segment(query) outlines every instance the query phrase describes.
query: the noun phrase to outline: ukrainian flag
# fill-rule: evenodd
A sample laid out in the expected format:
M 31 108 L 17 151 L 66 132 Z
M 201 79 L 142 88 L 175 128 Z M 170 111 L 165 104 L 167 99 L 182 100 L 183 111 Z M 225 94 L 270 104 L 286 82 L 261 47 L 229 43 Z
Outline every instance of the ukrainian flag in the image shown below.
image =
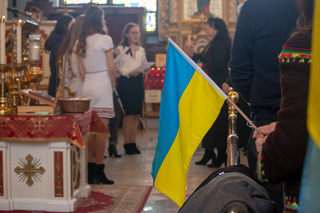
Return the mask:
M 217 85 L 169 38 L 170 43 L 167 51 L 166 68 L 166 72 L 160 108 L 158 140 L 153 163 L 152 174 L 154 181 L 154 187 L 170 198 L 180 207 L 184 204 L 187 173 L 192 156 L 204 136 L 213 124 L 220 112 L 222 106 L 227 97 Z
M 320 113 L 319 109 L 320 103 L 320 86 L 319 82 L 320 76 L 320 42 L 319 38 L 320 34 L 320 1 L 315 1 L 315 9 L 313 21 L 314 21 L 313 26 L 312 47 L 313 57 L 313 62 L 311 65 L 310 77 L 309 92 L 308 102 L 307 117 L 307 124 L 308 130 L 310 135 L 304 165 L 300 192 L 299 203 L 300 208 L 299 212 L 301 213 L 320 212 L 320 205 L 319 201 L 320 195 L 320 186 L 319 182 L 320 178 Z

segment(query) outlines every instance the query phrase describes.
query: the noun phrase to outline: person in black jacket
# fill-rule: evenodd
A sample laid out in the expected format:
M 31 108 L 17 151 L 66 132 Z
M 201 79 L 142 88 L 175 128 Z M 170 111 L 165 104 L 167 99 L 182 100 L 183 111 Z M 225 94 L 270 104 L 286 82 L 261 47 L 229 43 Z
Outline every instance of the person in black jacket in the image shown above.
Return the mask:
M 278 120 L 277 113 L 280 107 L 281 93 L 279 78 L 279 64 L 278 57 L 285 42 L 294 31 L 298 15 L 294 0 L 247 0 L 243 5 L 238 18 L 231 54 L 229 65 L 231 69 L 230 76 L 232 84 L 249 105 L 250 103 L 251 117 L 257 127 L 269 124 Z M 254 140 L 251 133 L 248 142 L 247 154 L 249 167 L 255 173 L 257 166 L 257 153 Z M 279 205 L 280 209 L 283 209 L 282 196 L 282 189 L 281 185 L 267 189 L 272 199 Z
M 219 18 L 209 17 L 206 28 L 206 35 L 212 39 L 204 49 L 201 54 L 194 53 L 193 46 L 190 44 L 186 44 L 186 53 L 196 62 L 202 62 L 204 71 L 208 73 L 209 77 L 219 86 L 222 87 L 223 83 L 228 79 L 228 62 L 230 58 L 231 40 L 228 30 L 224 21 Z M 202 145 L 205 149 L 205 153 L 202 159 L 195 164 L 200 165 L 204 165 L 211 159 L 213 160 L 209 167 L 220 167 L 222 163 L 226 162 L 227 158 L 226 149 L 226 142 L 228 134 L 228 113 L 227 104 L 225 103 L 222 108 L 218 117 L 210 129 L 202 140 Z M 218 156 L 217 158 L 213 150 L 216 147 L 218 151 Z
M 73 17 L 69 15 L 61 15 L 58 19 L 54 29 L 51 33 L 49 37 L 47 39 L 45 43 L 45 50 L 50 51 L 50 71 L 51 73 L 49 81 L 48 91 L 48 95 L 55 97 L 56 95 L 56 89 L 59 83 L 60 82 L 55 82 L 57 81 L 56 70 L 56 60 L 57 54 L 63 40 L 74 21 L 73 22 Z

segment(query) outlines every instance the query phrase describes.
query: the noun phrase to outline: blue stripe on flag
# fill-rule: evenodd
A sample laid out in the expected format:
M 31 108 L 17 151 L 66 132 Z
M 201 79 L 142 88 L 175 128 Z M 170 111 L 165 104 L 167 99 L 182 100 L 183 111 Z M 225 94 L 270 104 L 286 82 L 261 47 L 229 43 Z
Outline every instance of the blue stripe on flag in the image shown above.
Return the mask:
M 155 179 L 162 163 L 166 155 L 170 149 L 176 137 L 179 127 L 179 115 L 178 106 L 180 99 L 182 95 L 189 83 L 191 79 L 194 74 L 195 70 L 181 55 L 170 43 L 169 45 L 167 55 L 166 74 L 165 76 L 162 97 L 166 97 L 166 101 L 161 101 L 159 124 L 158 137 L 158 141 L 163 141 L 162 137 L 168 140 L 162 144 L 158 143 L 155 152 L 155 157 L 153 162 L 152 173 L 153 178 Z M 169 57 L 172 60 L 168 60 Z M 179 70 L 177 72 L 173 70 Z M 164 153 L 161 156 L 160 153 Z
M 320 212 L 320 201 L 319 203 L 320 195 L 320 183 L 319 185 L 320 177 L 320 150 L 311 137 L 310 135 L 307 150 L 306 156 L 303 169 L 302 179 L 299 198 L 299 213 L 303 213 Z

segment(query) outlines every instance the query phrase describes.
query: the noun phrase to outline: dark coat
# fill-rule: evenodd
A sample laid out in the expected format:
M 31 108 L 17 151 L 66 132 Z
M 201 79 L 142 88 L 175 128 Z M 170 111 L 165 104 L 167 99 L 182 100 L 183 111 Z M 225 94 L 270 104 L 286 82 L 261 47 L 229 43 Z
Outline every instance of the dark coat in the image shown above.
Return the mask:
M 230 58 L 230 49 L 226 43 L 218 39 L 214 39 L 210 45 L 210 42 L 201 54 L 195 54 L 192 58 L 195 62 L 199 61 L 203 63 L 203 68 L 208 74 L 211 79 L 220 87 L 222 87 L 222 84 L 226 82 L 228 78 L 228 62 Z M 226 149 L 227 140 L 228 134 L 228 110 L 227 105 L 228 104 L 224 103 L 219 115 L 215 122 L 203 139 L 202 146 L 207 149 L 211 149 L 215 148 L 222 149 Z
M 298 14 L 293 0 L 247 0 L 244 4 L 238 17 L 229 66 L 231 70 L 230 74 L 231 80 L 235 88 L 246 101 L 250 103 L 251 112 L 255 115 L 257 120 L 264 119 L 275 121 L 278 120 L 277 115 L 280 105 L 281 94 L 279 78 L 279 68 L 278 55 L 280 54 L 282 46 L 294 30 L 296 25 Z
M 56 60 L 57 54 L 63 40 L 63 36 L 61 35 L 59 35 L 53 32 L 48 38 L 45 43 L 45 49 L 51 52 L 50 55 L 50 70 L 51 74 L 50 76 L 48 90 L 48 94 L 54 97 L 56 96 L 56 89 L 59 82 L 55 82 L 57 81 L 56 68 Z

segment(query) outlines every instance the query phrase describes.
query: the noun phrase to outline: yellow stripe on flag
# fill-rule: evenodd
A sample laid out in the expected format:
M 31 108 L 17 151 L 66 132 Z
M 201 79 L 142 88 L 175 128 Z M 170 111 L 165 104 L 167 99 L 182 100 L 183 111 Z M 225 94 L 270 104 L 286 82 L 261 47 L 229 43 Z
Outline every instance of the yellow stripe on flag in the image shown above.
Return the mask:
M 187 173 L 193 154 L 197 148 L 203 137 L 213 124 L 220 112 L 221 108 L 225 101 L 225 99 L 219 93 L 201 74 L 196 71 L 181 97 L 179 104 L 179 121 L 180 123 L 178 132 L 173 144 L 165 158 L 160 168 L 153 186 L 164 194 L 165 194 L 181 207 L 184 202 Z
M 320 34 L 320 1 L 315 1 L 315 7 L 316 5 L 315 12 L 313 30 L 312 42 L 313 62 L 311 65 L 310 80 L 309 92 L 308 103 L 307 124 L 309 133 L 312 137 L 315 142 L 320 149 L 320 109 L 319 111 L 320 103 L 320 86 L 319 82 L 320 76 L 320 38 L 319 40 Z

